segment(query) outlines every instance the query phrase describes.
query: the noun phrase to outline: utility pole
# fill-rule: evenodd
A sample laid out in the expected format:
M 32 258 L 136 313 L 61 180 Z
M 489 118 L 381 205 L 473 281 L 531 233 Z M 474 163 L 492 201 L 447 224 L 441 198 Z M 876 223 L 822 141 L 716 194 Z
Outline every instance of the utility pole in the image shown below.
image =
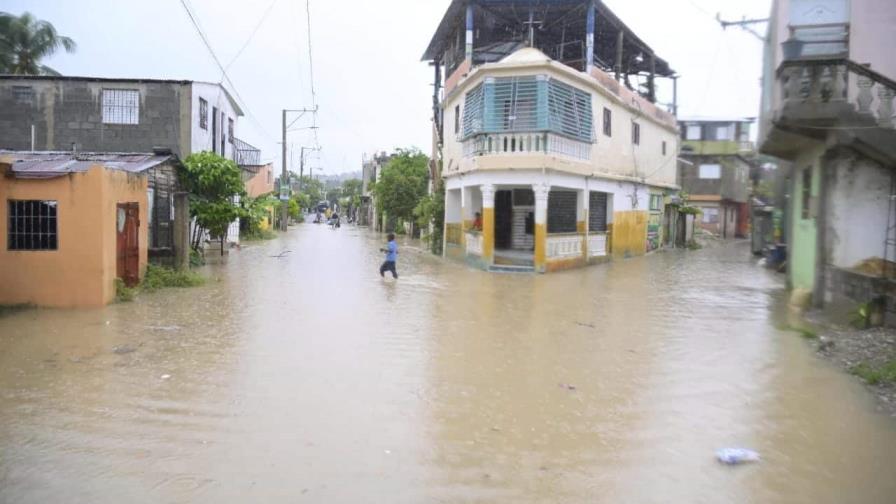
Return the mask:
M 280 190 L 281 212 L 281 222 L 280 227 L 281 231 L 287 231 L 288 223 L 288 204 L 290 192 L 288 167 L 287 162 L 287 131 L 289 127 L 308 112 L 317 112 L 317 105 L 314 108 L 288 109 L 282 109 L 282 164 Z M 288 112 L 299 113 L 299 116 L 288 126 L 286 121 Z
M 731 26 L 739 27 L 753 35 L 762 41 L 765 41 L 765 37 L 750 27 L 750 25 L 766 23 L 769 23 L 769 18 L 759 19 L 748 19 L 745 17 L 740 21 L 727 21 L 722 19 L 720 14 L 717 14 L 716 19 L 720 24 L 724 30 Z

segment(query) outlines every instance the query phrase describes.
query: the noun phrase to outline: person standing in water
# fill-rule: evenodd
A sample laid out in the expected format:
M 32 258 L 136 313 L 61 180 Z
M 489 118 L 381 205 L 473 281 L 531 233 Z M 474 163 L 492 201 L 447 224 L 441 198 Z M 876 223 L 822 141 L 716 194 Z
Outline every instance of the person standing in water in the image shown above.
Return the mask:
M 385 248 L 381 248 L 380 251 L 386 253 L 386 258 L 380 268 L 381 277 L 384 277 L 386 271 L 391 271 L 394 279 L 398 279 L 398 274 L 396 268 L 396 264 L 398 249 L 394 233 L 388 233 L 388 242 Z

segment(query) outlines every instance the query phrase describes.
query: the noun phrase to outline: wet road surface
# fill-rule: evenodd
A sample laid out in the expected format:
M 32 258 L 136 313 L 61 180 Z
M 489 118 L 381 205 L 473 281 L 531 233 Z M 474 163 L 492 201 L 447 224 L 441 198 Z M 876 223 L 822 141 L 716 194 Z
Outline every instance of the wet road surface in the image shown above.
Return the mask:
M 32 310 L 0 318 L 0 503 L 323 502 L 893 503 L 896 493 L 896 421 L 876 412 L 873 399 L 856 380 L 814 356 L 810 345 L 792 333 L 777 330 L 773 311 L 782 296 L 781 279 L 753 264 L 744 244 L 694 252 L 672 251 L 591 268 L 543 276 L 487 274 L 429 256 L 413 241 L 401 247 L 398 282 L 378 278 L 380 236 L 348 226 L 336 231 L 309 223 L 274 241 L 249 245 L 231 254 L 228 264 L 202 268 L 211 281 L 200 288 L 143 294 L 137 302 L 95 310 Z M 760 464 L 727 468 L 713 459 L 715 449 L 744 445 L 762 453 Z

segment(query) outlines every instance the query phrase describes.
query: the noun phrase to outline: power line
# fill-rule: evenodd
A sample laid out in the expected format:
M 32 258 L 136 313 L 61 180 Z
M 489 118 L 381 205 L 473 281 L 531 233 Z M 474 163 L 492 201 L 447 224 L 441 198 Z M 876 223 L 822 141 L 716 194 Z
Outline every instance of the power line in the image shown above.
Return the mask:
M 312 38 L 311 33 L 311 23 L 310 0 L 306 0 L 306 14 L 307 26 L 308 48 L 309 63 L 310 85 L 312 97 L 312 105 L 316 107 L 316 93 L 314 83 L 313 60 Z
M 236 60 L 240 57 L 243 52 L 250 44 L 256 34 L 265 21 L 267 17 L 278 0 L 272 0 L 246 41 L 236 54 L 226 66 L 225 70 L 230 68 Z
M 269 139 L 273 140 L 275 138 L 269 133 L 268 133 L 250 110 L 247 103 L 239 93 L 236 87 L 230 78 L 210 44 L 196 17 L 193 13 L 188 5 L 188 0 L 180 0 L 180 1 L 202 41 L 212 57 L 215 63 L 221 71 L 223 78 L 230 86 L 237 98 L 243 105 L 248 116 L 255 124 Z

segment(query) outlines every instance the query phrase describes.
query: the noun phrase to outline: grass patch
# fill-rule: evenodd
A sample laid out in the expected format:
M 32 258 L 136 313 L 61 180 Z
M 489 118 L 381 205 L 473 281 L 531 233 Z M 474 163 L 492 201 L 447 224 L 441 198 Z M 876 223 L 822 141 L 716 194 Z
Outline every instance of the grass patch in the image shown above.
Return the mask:
M 116 277 L 115 281 L 116 297 L 116 302 L 130 302 L 134 300 L 138 292 L 138 287 L 127 287 L 122 279 Z
M 149 265 L 140 288 L 145 291 L 153 291 L 158 289 L 171 287 L 176 288 L 195 287 L 203 284 L 205 280 L 201 275 L 191 271 L 178 271 L 170 268 L 153 265 Z
M 251 241 L 272 240 L 277 238 L 277 233 L 270 229 L 257 229 L 253 230 L 250 230 L 240 234 L 240 239 L 244 241 Z
M 861 378 L 869 384 L 874 385 L 889 383 L 896 383 L 896 359 L 889 361 L 879 368 L 875 368 L 864 362 L 852 367 L 850 370 L 851 373 Z
M 805 339 L 818 339 L 818 333 L 812 329 L 805 327 L 800 327 L 787 325 L 784 329 L 791 332 L 795 332 Z
M 20 304 L 0 305 L 0 318 L 34 308 L 35 306 L 31 304 L 27 303 Z

